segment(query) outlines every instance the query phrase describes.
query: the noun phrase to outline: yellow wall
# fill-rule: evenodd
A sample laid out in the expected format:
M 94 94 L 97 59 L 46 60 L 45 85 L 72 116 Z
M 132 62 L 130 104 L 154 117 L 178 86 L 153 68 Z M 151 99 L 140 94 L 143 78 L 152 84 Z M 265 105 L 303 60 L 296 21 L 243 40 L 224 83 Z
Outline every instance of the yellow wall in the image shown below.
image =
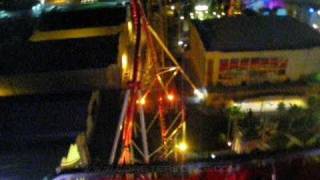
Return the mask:
M 287 50 L 265 51 L 261 51 L 239 52 L 207 52 L 206 57 L 207 61 L 213 61 L 214 66 L 213 69 L 213 74 L 211 75 L 212 83 L 208 82 L 208 84 L 216 85 L 218 83 L 219 65 L 221 59 L 226 59 L 239 58 L 237 59 L 246 58 L 253 58 L 257 57 L 262 58 L 269 58 L 273 57 L 281 59 L 287 59 L 288 63 L 285 74 L 290 80 L 295 81 L 299 79 L 302 76 L 308 75 L 314 73 L 320 72 L 320 47 L 316 48 L 309 49 L 293 50 Z

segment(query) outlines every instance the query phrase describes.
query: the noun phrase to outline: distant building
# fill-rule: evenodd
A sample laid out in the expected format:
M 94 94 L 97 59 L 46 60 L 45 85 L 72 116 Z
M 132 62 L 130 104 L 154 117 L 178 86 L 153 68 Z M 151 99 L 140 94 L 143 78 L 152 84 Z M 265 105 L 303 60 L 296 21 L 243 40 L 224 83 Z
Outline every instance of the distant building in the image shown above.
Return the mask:
M 16 18 L 8 18 L 0 22 L 0 31 L 2 34 L 0 41 L 0 60 L 1 64 L 0 75 L 0 96 L 21 95 L 43 93 L 57 93 L 75 91 L 90 91 L 93 89 L 109 89 L 120 88 L 121 66 L 128 65 L 128 58 L 126 55 L 126 46 L 128 42 L 126 27 L 126 8 L 121 6 L 104 6 L 84 9 L 80 6 L 76 8 L 54 9 L 42 14 L 34 21 L 24 17 Z
M 234 86 L 250 84 L 255 84 L 267 82 L 276 83 L 287 81 L 296 81 L 303 77 L 320 71 L 320 34 L 308 26 L 297 21 L 290 17 L 258 16 L 253 16 L 249 17 L 243 16 L 219 19 L 204 21 L 193 21 L 193 26 L 191 30 L 190 48 L 185 57 L 189 59 L 187 70 L 192 74 L 196 81 L 200 81 L 204 86 L 214 86 L 218 85 L 229 86 Z

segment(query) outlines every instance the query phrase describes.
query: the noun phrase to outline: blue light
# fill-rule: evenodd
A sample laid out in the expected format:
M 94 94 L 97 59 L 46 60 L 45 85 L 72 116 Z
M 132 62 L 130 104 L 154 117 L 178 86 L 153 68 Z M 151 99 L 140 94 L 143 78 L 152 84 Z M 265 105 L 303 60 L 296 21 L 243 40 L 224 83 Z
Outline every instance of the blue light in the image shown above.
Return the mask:
M 309 13 L 314 13 L 315 11 L 315 9 L 313 8 L 309 8 Z
M 32 7 L 32 15 L 36 17 L 39 17 L 43 11 L 43 9 L 44 5 L 40 4 L 36 4 L 36 5 Z
M 278 9 L 276 13 L 277 16 L 287 16 L 288 14 L 286 9 Z
M 0 10 L 0 19 L 9 18 L 11 17 L 11 14 L 9 12 L 2 10 Z
M 269 16 L 270 14 L 270 12 L 269 11 L 266 11 L 262 12 L 262 15 L 265 16 Z

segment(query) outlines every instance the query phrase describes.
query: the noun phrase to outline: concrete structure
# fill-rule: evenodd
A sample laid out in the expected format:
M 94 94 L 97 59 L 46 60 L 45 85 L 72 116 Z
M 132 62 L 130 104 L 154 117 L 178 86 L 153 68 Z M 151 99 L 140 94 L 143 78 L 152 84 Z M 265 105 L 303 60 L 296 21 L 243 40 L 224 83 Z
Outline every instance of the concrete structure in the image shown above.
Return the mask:
M 320 71 L 320 35 L 315 31 L 309 27 L 289 17 L 251 17 L 240 16 L 231 18 L 224 18 L 220 20 L 194 21 L 192 29 L 190 43 L 191 41 L 190 49 L 186 54 L 188 61 L 189 72 L 194 74 L 203 86 L 207 87 L 220 85 L 227 86 L 235 86 L 249 84 L 257 84 L 266 82 L 277 83 L 287 81 L 297 81 L 301 78 Z

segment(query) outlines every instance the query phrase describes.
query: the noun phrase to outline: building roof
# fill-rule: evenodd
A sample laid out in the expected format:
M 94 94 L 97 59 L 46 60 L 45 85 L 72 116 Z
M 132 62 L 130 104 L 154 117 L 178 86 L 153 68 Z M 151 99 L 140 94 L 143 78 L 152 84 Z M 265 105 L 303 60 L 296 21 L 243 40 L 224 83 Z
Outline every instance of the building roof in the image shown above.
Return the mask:
M 202 21 L 192 21 L 198 31 L 206 50 L 209 51 L 252 51 L 269 50 L 292 49 L 302 49 L 320 46 L 320 34 L 306 24 L 301 23 L 290 17 L 268 16 L 239 16 L 235 17 L 231 17 L 219 19 Z
M 78 38 L 65 39 L 42 41 L 36 42 L 30 41 L 30 37 L 38 32 L 52 32 L 64 30 L 84 28 L 101 27 L 107 30 L 109 26 L 111 27 L 118 26 L 124 22 L 126 17 L 125 8 L 103 8 L 99 9 L 61 12 L 52 12 L 42 15 L 39 19 L 23 18 L 10 19 L 0 22 L 0 32 L 2 35 L 0 39 L 0 75 L 6 75 L 32 73 L 59 71 L 65 71 L 98 68 L 103 68 L 116 62 L 118 54 L 119 38 L 119 34 L 115 33 L 107 36 L 94 36 Z
M 0 20 L 0 31 L 1 35 L 0 40 L 0 96 L 22 95 L 29 94 L 63 93 L 74 91 L 89 91 L 93 89 L 98 89 L 119 88 L 120 85 L 117 64 L 120 41 L 119 37 L 126 19 L 126 8 L 105 7 L 107 8 L 83 10 L 69 10 L 61 12 L 50 12 L 37 18 L 22 16 L 9 18 Z

